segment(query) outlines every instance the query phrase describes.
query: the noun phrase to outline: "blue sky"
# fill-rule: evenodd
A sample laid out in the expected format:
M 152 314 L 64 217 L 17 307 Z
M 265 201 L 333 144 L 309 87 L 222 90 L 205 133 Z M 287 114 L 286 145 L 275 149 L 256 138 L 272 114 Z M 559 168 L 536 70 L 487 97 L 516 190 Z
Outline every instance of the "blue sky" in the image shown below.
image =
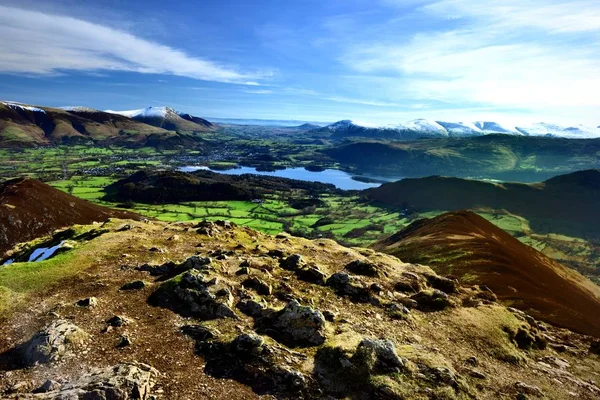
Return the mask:
M 100 109 L 129 109 L 166 105 L 201 116 L 326 121 L 349 119 L 372 123 L 394 123 L 416 118 L 461 121 L 488 120 L 519 123 L 542 121 L 569 124 L 600 125 L 600 3 L 596 0 L 504 0 L 484 2 L 479 0 L 306 0 L 156 1 L 0 0 L 0 98 L 48 106 L 83 105 Z

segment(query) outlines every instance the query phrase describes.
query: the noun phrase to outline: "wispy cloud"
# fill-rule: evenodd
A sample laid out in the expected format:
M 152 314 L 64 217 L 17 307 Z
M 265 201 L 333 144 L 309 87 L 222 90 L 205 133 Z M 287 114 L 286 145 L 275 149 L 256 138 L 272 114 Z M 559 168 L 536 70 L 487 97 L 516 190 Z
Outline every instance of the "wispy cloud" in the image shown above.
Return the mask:
M 0 72 L 34 75 L 45 75 L 61 73 L 65 71 L 129 71 L 141 73 L 163 74 L 181 76 L 200 80 L 257 85 L 256 81 L 265 76 L 260 73 L 250 73 L 186 54 L 180 50 L 144 39 L 129 33 L 70 17 L 25 10 L 11 7 L 0 6 L 0 55 Z
M 411 33 L 401 38 L 390 36 L 387 31 L 366 40 L 356 40 L 348 44 L 339 61 L 363 76 L 383 76 L 396 79 L 399 83 L 393 87 L 406 99 L 427 100 L 466 105 L 518 106 L 536 109 L 570 107 L 600 107 L 600 3 L 588 0 L 562 1 L 532 0 L 504 0 L 492 2 L 482 2 L 478 0 L 441 0 L 422 5 L 417 9 L 424 20 L 439 22 L 428 29 Z M 387 4 L 403 5 L 402 1 L 385 0 Z

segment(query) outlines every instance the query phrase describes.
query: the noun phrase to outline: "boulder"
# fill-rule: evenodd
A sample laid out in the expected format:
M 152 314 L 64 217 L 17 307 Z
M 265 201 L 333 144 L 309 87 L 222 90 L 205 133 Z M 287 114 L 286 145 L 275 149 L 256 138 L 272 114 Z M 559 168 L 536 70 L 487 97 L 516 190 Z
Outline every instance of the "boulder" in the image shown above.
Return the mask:
M 76 304 L 77 306 L 82 307 L 93 307 L 97 306 L 98 302 L 97 298 L 93 297 L 87 297 L 89 298 L 82 299 L 77 301 Z
M 431 289 L 429 290 L 424 290 L 412 296 L 411 295 L 411 299 L 417 302 L 417 308 L 423 311 L 440 311 L 452 306 L 452 304 L 448 297 L 446 293 L 437 289 Z
M 372 263 L 367 261 L 356 260 L 349 263 L 345 266 L 345 269 L 355 274 L 364 276 L 375 277 L 379 276 L 379 270 L 378 266 Z
M 349 274 L 341 272 L 336 272 L 327 279 L 326 284 L 327 286 L 331 287 L 340 295 L 351 297 L 353 301 L 364 302 L 369 302 L 374 304 L 378 304 L 378 300 L 374 297 L 366 284 L 361 281 L 359 277 L 349 275 Z
M 145 282 L 140 280 L 136 280 L 125 284 L 120 288 L 120 290 L 127 291 L 144 289 L 146 286 Z
M 301 280 L 311 283 L 321 285 L 325 285 L 325 280 L 326 282 L 327 275 L 321 271 L 317 267 L 311 266 L 299 269 L 295 271 L 295 275 Z
M 75 325 L 65 320 L 56 320 L 35 334 L 25 345 L 24 361 L 26 365 L 32 365 L 38 363 L 46 363 L 57 360 L 65 355 L 74 348 L 82 346 L 88 338 L 88 334 Z
M 388 373 L 401 372 L 404 368 L 406 362 L 397 355 L 394 343 L 389 340 L 363 339 L 358 346 L 356 351 L 350 361 L 370 375 L 377 374 L 386 374 Z
M 125 400 L 129 399 L 146 400 L 151 399 L 150 392 L 155 383 L 155 378 L 160 374 L 157 370 L 145 364 L 139 363 L 122 363 L 103 369 L 97 369 L 59 385 L 49 385 L 49 390 L 28 395 L 19 395 L 18 399 L 31 400 L 35 399 L 46 400 L 69 400 L 73 399 L 94 400 Z
M 303 306 L 293 299 L 281 311 L 277 313 L 272 324 L 272 328 L 276 330 L 279 338 L 285 338 L 284 341 L 292 345 L 303 346 L 316 346 L 324 343 L 326 336 L 325 330 L 326 322 L 325 318 L 320 311 L 307 306 Z
M 258 294 L 266 296 L 272 294 L 272 287 L 264 281 L 254 276 L 245 279 L 242 283 L 243 287 L 255 290 Z
M 304 263 L 301 255 L 297 254 L 293 254 L 284 259 L 280 260 L 280 267 L 287 270 L 294 271 L 298 270 L 304 266 Z
M 449 294 L 458 293 L 458 282 L 455 280 L 431 274 L 424 275 L 425 276 L 430 286 L 443 292 Z

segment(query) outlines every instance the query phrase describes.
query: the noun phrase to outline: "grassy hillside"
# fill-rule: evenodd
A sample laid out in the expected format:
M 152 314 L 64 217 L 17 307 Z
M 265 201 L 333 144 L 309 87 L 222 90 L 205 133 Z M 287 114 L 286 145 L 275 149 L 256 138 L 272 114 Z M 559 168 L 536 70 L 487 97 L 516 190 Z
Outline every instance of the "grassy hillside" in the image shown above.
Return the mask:
M 423 211 L 432 210 L 490 209 L 505 210 L 528 220 L 532 230 L 538 233 L 563 233 L 569 235 L 594 237 L 600 235 L 600 210 L 598 206 L 600 199 L 600 170 L 587 170 L 561 176 L 536 184 L 498 183 L 436 176 L 416 179 L 406 179 L 397 182 L 385 184 L 378 188 L 370 189 L 363 193 L 372 201 L 397 207 L 410 208 Z
M 369 171 L 383 174 L 388 173 L 396 176 L 419 177 L 430 175 L 439 175 L 465 177 L 481 177 L 530 182 L 542 180 L 563 173 L 592 168 L 597 168 L 600 163 L 600 139 L 590 139 L 576 140 L 553 138 L 500 135 L 488 135 L 480 137 L 456 139 L 430 139 L 406 142 L 370 141 L 350 142 L 324 150 L 325 153 L 337 161 L 354 167 L 362 171 Z

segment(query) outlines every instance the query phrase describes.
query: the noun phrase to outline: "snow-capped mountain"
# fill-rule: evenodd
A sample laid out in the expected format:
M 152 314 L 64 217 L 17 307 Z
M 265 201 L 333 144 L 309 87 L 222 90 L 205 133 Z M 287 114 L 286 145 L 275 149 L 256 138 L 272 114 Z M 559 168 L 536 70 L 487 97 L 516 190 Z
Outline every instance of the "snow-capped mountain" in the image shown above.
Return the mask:
M 2 104 L 6 106 L 15 110 L 29 111 L 33 112 L 46 113 L 43 109 L 36 107 L 17 102 L 7 101 L 3 101 Z
M 569 127 L 565 127 L 553 124 L 539 123 L 528 126 L 515 127 L 491 121 L 461 122 L 454 122 L 436 121 L 424 119 L 418 119 L 392 125 L 371 126 L 355 123 L 349 119 L 336 122 L 318 130 L 322 132 L 333 132 L 334 136 L 343 137 L 359 136 L 366 137 L 383 137 L 393 139 L 410 139 L 424 137 L 463 137 L 480 136 L 492 134 L 503 134 L 521 136 L 538 136 L 572 138 L 600 138 L 600 128 L 587 127 L 580 125 Z
M 214 127 L 210 122 L 202 118 L 179 112 L 169 107 L 148 107 L 143 109 L 119 111 L 107 110 L 104 112 L 121 115 L 151 125 L 163 128 L 168 130 L 185 131 L 205 131 L 210 130 Z

